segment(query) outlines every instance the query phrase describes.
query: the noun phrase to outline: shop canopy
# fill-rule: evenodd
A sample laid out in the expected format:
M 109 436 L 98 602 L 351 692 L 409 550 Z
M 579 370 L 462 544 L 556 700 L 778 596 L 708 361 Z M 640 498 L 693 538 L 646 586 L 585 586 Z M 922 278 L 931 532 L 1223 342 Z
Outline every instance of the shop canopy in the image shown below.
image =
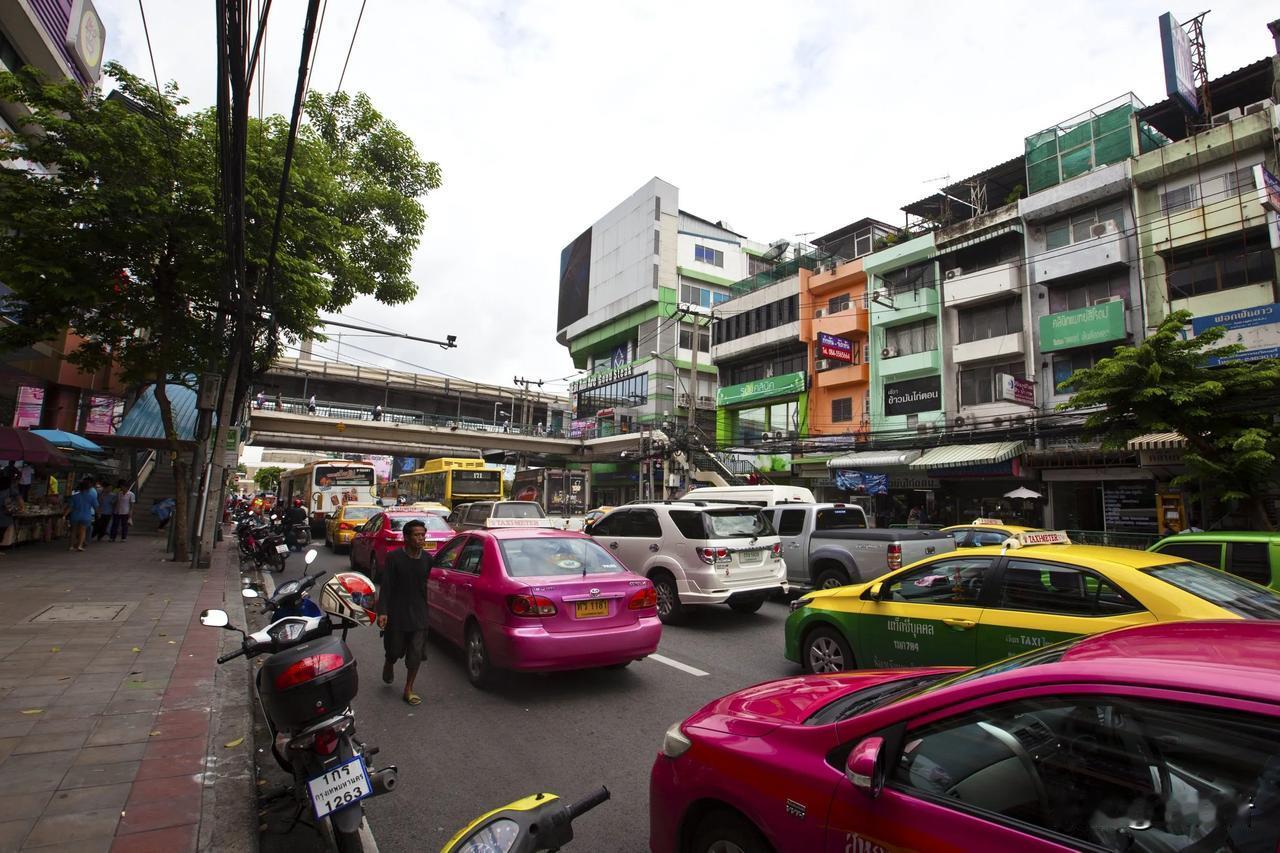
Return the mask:
M 910 469 L 937 469 L 967 467 L 994 464 L 1006 461 L 1022 453 L 1024 449 L 1024 443 L 1019 441 L 943 446 L 926 451 L 917 459 L 909 464 Z
M 1169 449 L 1180 449 L 1185 447 L 1187 443 L 1185 438 L 1178 432 L 1166 432 L 1164 433 L 1150 433 L 1133 438 L 1127 444 L 1127 448 L 1131 451 L 1145 451 Z
M 0 427 L 0 459 L 19 460 L 38 467 L 59 470 L 72 468 L 70 460 L 47 440 L 29 430 L 9 427 Z
M 75 433 L 54 429 L 33 429 L 31 432 L 44 438 L 56 447 L 82 453 L 105 453 L 104 448 L 92 441 Z
M 897 467 L 906 466 L 922 455 L 920 450 L 894 450 L 892 451 L 861 451 L 835 457 L 826 462 L 828 469 L 855 469 Z

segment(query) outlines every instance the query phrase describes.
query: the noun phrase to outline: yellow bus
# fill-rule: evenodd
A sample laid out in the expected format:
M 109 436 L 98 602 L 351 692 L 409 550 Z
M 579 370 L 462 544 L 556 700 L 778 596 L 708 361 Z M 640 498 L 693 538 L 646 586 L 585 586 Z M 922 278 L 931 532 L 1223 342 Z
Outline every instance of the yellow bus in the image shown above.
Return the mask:
M 428 460 L 417 471 L 402 475 L 396 481 L 396 495 L 411 502 L 428 501 L 439 502 L 451 508 L 457 503 L 480 500 L 504 500 L 503 467 L 486 464 L 482 459 L 445 457 Z
M 326 516 L 347 503 L 371 504 L 376 502 L 376 476 L 374 466 L 368 462 L 339 459 L 322 459 L 285 472 L 281 475 L 278 505 L 287 508 L 294 499 L 301 499 L 309 512 L 313 537 L 323 536 Z

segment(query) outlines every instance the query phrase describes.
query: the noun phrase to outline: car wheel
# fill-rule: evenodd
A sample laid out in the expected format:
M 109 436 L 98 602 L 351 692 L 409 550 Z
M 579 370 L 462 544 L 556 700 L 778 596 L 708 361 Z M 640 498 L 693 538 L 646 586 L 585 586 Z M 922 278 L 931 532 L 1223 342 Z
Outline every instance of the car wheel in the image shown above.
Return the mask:
M 836 629 L 822 626 L 814 629 L 806 635 L 802 645 L 801 654 L 802 669 L 807 673 L 827 673 L 838 672 L 855 668 L 855 663 L 852 650 L 845 638 Z
M 824 569 L 820 572 L 815 580 L 815 586 L 819 589 L 829 589 L 847 585 L 851 582 L 848 573 L 841 567 L 832 567 Z
M 657 602 L 657 611 L 660 621 L 664 624 L 680 624 L 686 620 L 688 612 L 687 607 L 680 602 L 677 585 L 673 577 L 665 573 L 658 573 L 651 578 L 654 585 Z
M 493 668 L 488 655 L 482 632 L 479 626 L 473 623 L 467 627 L 464 653 L 466 661 L 467 676 L 472 685 L 481 689 L 486 689 L 492 682 Z
M 737 813 L 722 810 L 713 812 L 701 821 L 694 836 L 694 843 L 692 848 L 695 853 L 773 853 L 773 849 L 753 824 Z
M 753 597 L 731 598 L 728 603 L 730 608 L 735 612 L 743 614 L 753 614 L 760 610 L 765 600 L 765 596 L 757 596 Z

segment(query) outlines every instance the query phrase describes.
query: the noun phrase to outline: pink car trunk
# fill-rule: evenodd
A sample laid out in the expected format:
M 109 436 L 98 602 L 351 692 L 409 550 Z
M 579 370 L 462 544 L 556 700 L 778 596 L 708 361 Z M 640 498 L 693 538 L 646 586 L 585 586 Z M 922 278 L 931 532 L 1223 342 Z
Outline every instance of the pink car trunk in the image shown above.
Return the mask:
M 548 599 L 557 608 L 554 615 L 541 617 L 541 625 L 549 633 L 568 633 L 590 631 L 634 625 L 641 615 L 653 615 L 655 608 L 631 609 L 629 605 L 633 598 L 651 588 L 651 584 L 629 573 L 612 573 L 608 574 L 591 574 L 578 578 L 520 578 L 527 586 L 528 594 Z

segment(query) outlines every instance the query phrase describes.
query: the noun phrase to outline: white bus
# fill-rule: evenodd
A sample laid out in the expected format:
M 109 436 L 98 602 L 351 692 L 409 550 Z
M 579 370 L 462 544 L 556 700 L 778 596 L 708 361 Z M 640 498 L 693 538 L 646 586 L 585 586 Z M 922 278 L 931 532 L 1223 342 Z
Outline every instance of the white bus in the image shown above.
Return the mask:
M 301 499 L 309 511 L 313 538 L 324 535 L 325 516 L 347 503 L 372 504 L 377 502 L 375 469 L 371 463 L 324 458 L 281 474 L 280 506 L 287 509 L 295 499 Z

